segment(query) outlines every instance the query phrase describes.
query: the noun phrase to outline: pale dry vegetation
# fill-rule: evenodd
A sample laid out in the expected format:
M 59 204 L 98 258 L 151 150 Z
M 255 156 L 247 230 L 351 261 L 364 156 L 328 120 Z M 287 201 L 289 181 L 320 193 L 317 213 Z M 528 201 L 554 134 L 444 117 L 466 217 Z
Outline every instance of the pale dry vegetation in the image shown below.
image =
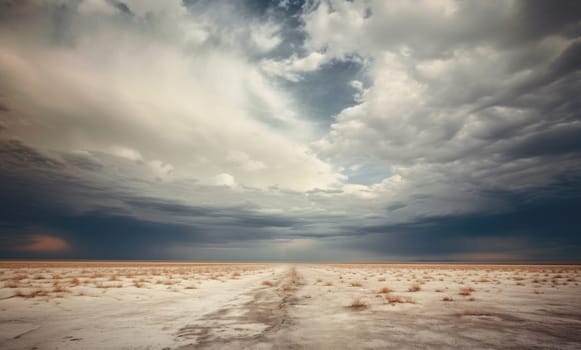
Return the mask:
M 474 288 L 468 287 L 466 288 L 461 288 L 458 294 L 462 296 L 470 296 L 475 290 Z
M 158 289 L 164 285 L 169 291 L 178 292 L 197 289 L 193 282 L 204 283 L 211 281 L 218 281 L 222 282 L 228 279 L 236 279 L 257 270 L 266 268 L 266 265 L 254 264 L 233 264 L 211 263 L 196 264 L 192 263 L 155 263 L 105 262 L 0 262 L 0 300 L 13 297 L 20 298 L 62 298 L 67 295 L 76 296 L 97 296 L 113 289 L 124 289 L 128 287 L 142 289 Z
M 415 284 L 411 285 L 408 289 L 409 292 L 417 292 L 421 290 L 421 286 L 418 284 Z
M 362 309 L 367 308 L 368 304 L 361 300 L 361 298 L 355 298 L 351 303 L 350 307 L 354 309 Z
M 386 300 L 389 304 L 406 303 L 414 304 L 415 303 L 414 299 L 410 298 L 411 297 L 406 297 L 394 295 L 387 295 L 386 298 Z
M 523 293 L 528 293 L 529 298 L 541 298 L 555 290 L 567 288 L 569 294 L 572 287 L 579 285 L 579 274 L 581 270 L 580 266 L 536 265 L 472 265 L 450 264 L 333 264 L 327 265 L 326 272 L 336 275 L 334 279 L 317 280 L 324 285 L 329 285 L 330 280 L 336 287 L 321 292 L 341 296 L 355 297 L 353 291 L 346 287 L 357 287 L 364 291 L 366 290 L 374 297 L 366 301 L 366 307 L 379 311 L 382 307 L 382 303 L 394 306 L 398 304 L 415 304 L 419 306 L 437 305 L 438 302 L 452 302 L 449 307 L 454 308 L 461 307 L 469 302 L 497 303 L 499 296 L 503 294 L 505 299 L 523 298 Z M 404 291 L 418 294 L 414 299 L 395 294 Z M 533 287 L 528 290 L 519 288 L 527 285 Z M 381 284 L 389 280 L 389 287 Z
M 393 290 L 387 287 L 381 287 L 383 288 L 379 289 L 378 293 L 383 294 L 387 294 L 392 292 Z

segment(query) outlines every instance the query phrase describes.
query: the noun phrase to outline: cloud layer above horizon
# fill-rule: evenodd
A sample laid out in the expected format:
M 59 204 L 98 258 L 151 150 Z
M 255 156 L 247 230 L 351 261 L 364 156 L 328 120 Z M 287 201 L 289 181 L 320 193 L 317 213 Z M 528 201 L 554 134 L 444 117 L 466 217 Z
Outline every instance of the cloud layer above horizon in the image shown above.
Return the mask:
M 581 253 L 581 69 L 581 2 L 571 1 L 357 1 L 57 0 L 0 1 L 0 257 L 143 259 L 366 261 L 375 260 L 578 260 Z

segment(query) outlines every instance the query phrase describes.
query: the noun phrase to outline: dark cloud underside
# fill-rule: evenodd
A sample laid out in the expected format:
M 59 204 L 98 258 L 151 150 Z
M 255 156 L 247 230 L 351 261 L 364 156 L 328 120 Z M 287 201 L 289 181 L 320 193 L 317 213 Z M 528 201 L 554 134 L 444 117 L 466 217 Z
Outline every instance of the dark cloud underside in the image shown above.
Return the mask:
M 53 2 L 0 0 L 0 165 L 0 258 L 26 258 L 274 260 L 370 260 L 573 261 L 581 257 L 581 98 L 581 3 L 577 1 L 415 1 L 215 1 L 61 0 Z

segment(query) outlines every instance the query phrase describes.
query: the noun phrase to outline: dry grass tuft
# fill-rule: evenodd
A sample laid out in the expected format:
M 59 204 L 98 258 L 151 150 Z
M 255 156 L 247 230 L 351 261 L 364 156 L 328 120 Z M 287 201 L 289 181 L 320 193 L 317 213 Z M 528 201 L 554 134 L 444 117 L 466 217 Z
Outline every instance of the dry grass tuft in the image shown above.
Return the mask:
M 357 281 L 355 282 L 351 282 L 351 286 L 354 287 L 362 287 L 362 283 Z
M 411 285 L 408 289 L 409 292 L 417 292 L 421 290 L 421 286 L 418 284 L 415 284 Z
M 138 280 L 134 280 L 133 282 L 133 286 L 137 288 L 141 288 L 143 287 L 143 283 L 142 282 Z
M 462 288 L 458 294 L 462 296 L 469 296 L 476 290 L 468 286 L 468 288 Z
M 16 297 L 27 298 L 31 298 L 44 296 L 48 296 L 49 294 L 49 292 L 45 290 L 39 289 L 32 291 L 29 293 L 25 293 L 19 290 L 13 295 Z
M 442 301 L 449 302 L 451 302 L 455 300 L 451 297 L 446 296 L 446 297 L 443 298 Z
M 383 294 L 387 294 L 392 292 L 393 290 L 387 287 L 382 287 L 384 288 L 379 289 L 378 293 Z
M 17 281 L 13 280 L 9 280 L 4 283 L 4 288 L 16 288 L 20 285 L 19 284 Z
M 65 287 L 61 285 L 57 284 L 54 284 L 53 287 L 52 292 L 55 293 L 60 293 L 69 292 L 69 290 Z
M 363 301 L 359 298 L 354 298 L 352 302 L 350 307 L 354 309 L 362 309 L 367 308 L 368 305 Z
M 408 303 L 415 304 L 415 302 L 412 298 L 399 296 L 393 295 L 388 295 L 386 296 L 386 300 L 389 304 L 404 303 Z
M 272 287 L 273 285 L 274 284 L 270 281 L 266 280 L 264 282 L 263 280 L 261 284 L 263 284 L 261 285 Z

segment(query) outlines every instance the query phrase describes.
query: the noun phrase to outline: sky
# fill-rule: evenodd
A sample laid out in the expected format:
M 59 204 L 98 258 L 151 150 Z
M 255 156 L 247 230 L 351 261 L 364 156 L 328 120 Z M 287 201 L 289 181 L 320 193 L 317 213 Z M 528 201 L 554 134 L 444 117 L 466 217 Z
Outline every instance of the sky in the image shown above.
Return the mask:
M 0 0 L 0 258 L 358 261 L 578 261 L 581 256 L 581 1 L 328 0 L 316 1 L 129 0 Z

